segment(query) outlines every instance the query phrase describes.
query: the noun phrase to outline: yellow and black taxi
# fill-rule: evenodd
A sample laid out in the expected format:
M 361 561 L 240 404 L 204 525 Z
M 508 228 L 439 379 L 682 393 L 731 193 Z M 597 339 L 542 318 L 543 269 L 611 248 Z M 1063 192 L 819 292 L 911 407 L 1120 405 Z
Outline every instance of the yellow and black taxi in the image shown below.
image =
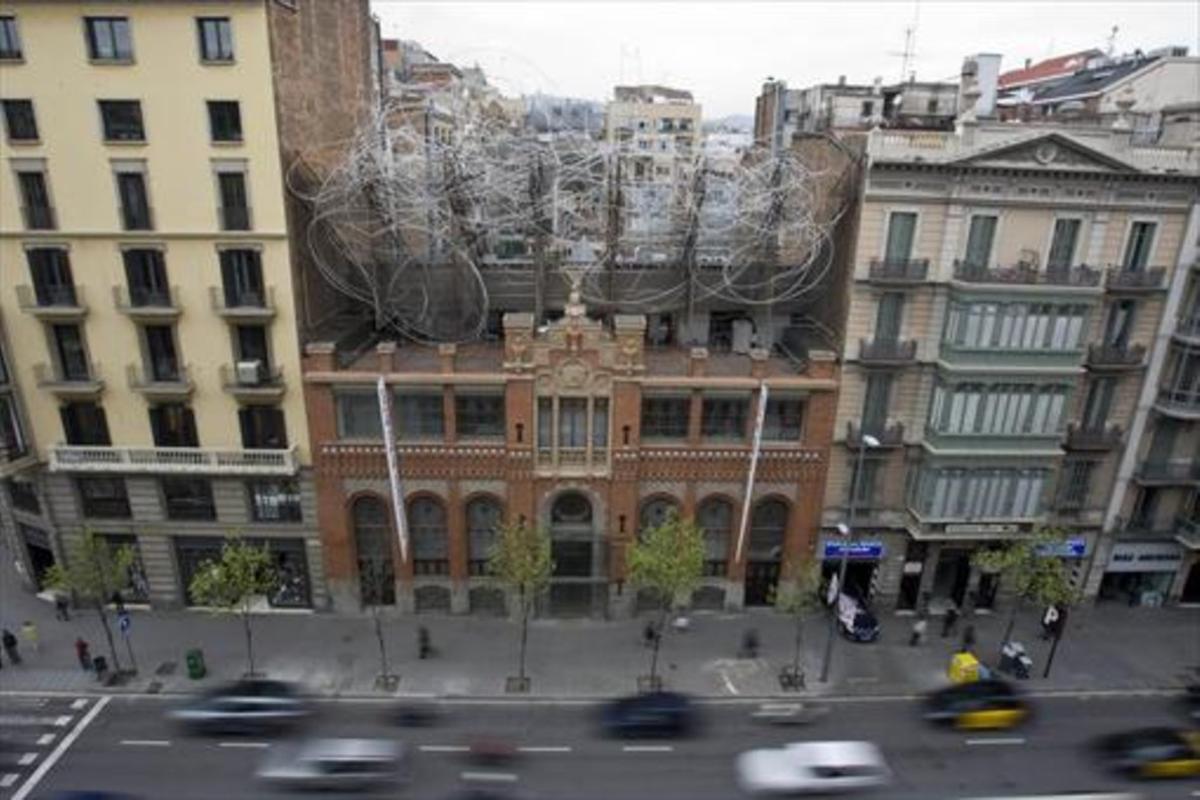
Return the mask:
M 925 719 L 931 722 L 968 730 L 1004 729 L 1018 725 L 1029 716 L 1030 710 L 1028 705 L 1011 685 L 1003 681 L 994 679 L 985 679 L 952 686 L 935 692 L 926 697 L 924 712 Z
M 1154 727 L 1113 734 L 1100 738 L 1094 745 L 1096 754 L 1107 768 L 1131 777 L 1144 778 L 1189 778 L 1200 777 L 1200 731 L 1188 731 L 1164 727 Z

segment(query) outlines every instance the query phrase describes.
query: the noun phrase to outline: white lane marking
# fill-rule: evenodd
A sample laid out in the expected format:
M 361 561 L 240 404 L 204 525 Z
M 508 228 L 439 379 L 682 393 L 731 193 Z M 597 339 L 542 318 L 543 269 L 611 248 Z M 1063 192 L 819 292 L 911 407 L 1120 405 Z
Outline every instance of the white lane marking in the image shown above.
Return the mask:
M 468 746 L 452 745 L 420 745 L 418 750 L 425 752 L 460 753 L 469 752 L 470 748 Z
M 1022 745 L 1026 743 L 1026 739 L 1022 737 L 1003 737 L 1001 738 L 969 738 L 965 740 L 965 744 L 970 745 Z
M 42 735 L 38 738 L 37 743 L 40 746 L 45 746 L 49 744 L 53 741 L 55 737 L 55 733 L 47 733 Z
M 725 686 L 728 692 L 733 695 L 739 695 L 740 693 L 731 680 L 729 676 L 725 671 L 720 671 L 720 675 Z
M 512 773 L 486 772 L 461 772 L 460 779 L 467 781 L 494 782 L 500 782 L 511 783 L 517 781 L 517 775 Z
M 244 742 L 236 741 L 234 742 L 222 742 L 218 743 L 218 746 L 224 748 L 237 748 L 260 749 L 268 748 L 270 744 L 266 742 Z
M 18 763 L 21 766 L 27 766 L 37 760 L 39 754 L 36 752 L 29 752 L 24 754 L 19 758 Z
M 532 753 L 567 753 L 572 752 L 572 747 L 568 746 L 523 746 L 517 748 L 519 752 Z
M 70 707 L 74 710 L 79 710 L 87 706 L 89 700 L 85 698 L 79 698 L 72 702 Z
M 54 725 L 57 727 L 65 727 L 71 723 L 72 717 L 69 715 L 64 715 L 56 718 Z
M 621 748 L 625 752 L 653 753 L 669 752 L 673 752 L 673 746 L 667 745 L 626 745 Z
M 0 715 L 0 726 L 7 727 L 27 727 L 53 725 L 61 727 L 67 723 L 60 723 L 59 720 L 65 719 L 69 722 L 71 717 L 16 715 Z
M 13 796 L 10 800 L 25 800 L 32 792 L 45 775 L 49 772 L 66 751 L 100 713 L 111 700 L 111 696 L 103 695 L 80 721 L 60 742 L 57 746 Z
M 120 744 L 124 746 L 137 746 L 160 747 L 167 747 L 171 745 L 170 740 L 138 740 L 127 739 L 121 740 Z
M 9 788 L 20 778 L 19 774 L 15 773 L 9 773 L 0 777 L 0 788 Z

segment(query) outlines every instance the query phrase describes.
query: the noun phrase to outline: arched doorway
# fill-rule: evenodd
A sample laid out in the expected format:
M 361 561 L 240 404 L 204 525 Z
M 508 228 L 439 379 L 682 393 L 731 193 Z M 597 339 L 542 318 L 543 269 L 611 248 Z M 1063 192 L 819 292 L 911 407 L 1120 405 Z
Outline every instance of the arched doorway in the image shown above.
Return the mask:
M 779 499 L 769 498 L 758 503 L 752 513 L 747 554 L 744 602 L 747 606 L 769 604 L 780 576 L 784 543 L 789 509 L 786 503 Z
M 500 503 L 492 496 L 480 496 L 468 501 L 466 508 L 466 524 L 468 536 L 468 569 L 470 576 L 487 576 L 487 567 L 495 542 L 498 528 L 502 519 L 502 509 Z
M 387 508 L 381 499 L 371 496 L 362 496 L 355 500 L 352 507 L 352 519 L 359 577 L 360 598 L 362 605 L 392 605 L 396 604 L 394 562 L 391 542 L 392 534 L 387 517 Z
M 697 522 L 704 534 L 705 550 L 704 575 L 711 577 L 725 577 L 727 573 L 728 560 L 733 524 L 733 505 L 727 500 L 720 498 L 710 498 L 701 503 L 698 511 Z
M 554 570 L 548 593 L 549 613 L 558 616 L 584 616 L 602 613 L 605 599 L 606 579 L 603 556 L 603 540 L 597 536 L 594 523 L 592 502 L 583 493 L 568 490 L 555 498 L 550 511 L 550 530 Z

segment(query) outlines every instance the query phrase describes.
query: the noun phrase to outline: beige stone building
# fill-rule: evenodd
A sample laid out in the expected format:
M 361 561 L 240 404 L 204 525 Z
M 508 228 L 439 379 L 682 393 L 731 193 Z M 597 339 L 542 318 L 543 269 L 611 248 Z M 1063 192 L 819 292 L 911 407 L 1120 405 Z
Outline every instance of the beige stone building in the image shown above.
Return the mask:
M 0 420 L 0 525 L 30 583 L 39 589 L 47 566 L 64 558 L 71 540 L 86 529 L 137 548 L 139 559 L 127 600 L 170 606 L 187 602 L 186 584 L 200 561 L 217 553 L 226 531 L 269 543 L 282 577 L 266 604 L 291 607 L 322 605 L 325 596 L 300 369 L 285 173 L 297 141 L 313 141 L 322 119 L 370 96 L 371 26 L 365 1 L 326 6 L 241 0 L 210 2 L 37 3 L 0 2 L 0 94 L 5 132 L 0 147 Z M 338 33 L 336 49 L 346 56 L 342 71 L 325 68 L 321 84 L 311 78 L 319 68 L 315 21 Z M 358 54 L 361 70 L 344 68 Z M 324 97 L 328 111 L 311 110 Z
M 841 554 L 834 525 L 850 521 L 854 538 L 848 583 L 884 607 L 910 611 L 924 604 L 992 606 L 1006 587 L 971 566 L 971 554 L 1049 525 L 1067 529 L 1064 553 L 1079 580 L 1103 572 L 1115 531 L 1105 524 L 1106 510 L 1150 360 L 1176 279 L 1189 212 L 1196 202 L 1197 150 L 1133 146 L 1129 127 L 1078 129 L 979 122 L 968 112 L 954 132 L 872 130 L 869 136 L 849 293 L 842 385 L 824 514 L 826 558 Z M 1172 367 L 1168 415 L 1196 416 L 1196 364 Z M 1190 316 L 1168 359 L 1192 359 Z M 1195 459 L 1196 439 L 1176 439 L 1170 459 Z M 854 464 L 868 435 L 874 439 L 853 492 Z M 1155 547 L 1178 548 L 1173 537 L 1156 537 Z M 1094 595 L 1099 580 L 1085 582 Z

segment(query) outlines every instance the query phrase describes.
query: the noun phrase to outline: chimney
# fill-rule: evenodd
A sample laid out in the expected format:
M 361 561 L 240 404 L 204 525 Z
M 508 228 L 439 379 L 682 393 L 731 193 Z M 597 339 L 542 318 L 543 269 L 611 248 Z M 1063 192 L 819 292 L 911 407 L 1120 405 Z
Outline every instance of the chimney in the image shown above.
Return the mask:
M 959 89 L 959 107 L 962 112 L 973 111 L 972 118 L 977 119 L 990 118 L 994 116 L 997 96 L 998 81 L 1001 58 L 1000 54 L 978 54 L 964 60 Z M 974 95 L 973 109 L 965 106 L 970 99 L 969 95 Z
M 1032 59 L 1030 58 L 1026 58 L 1024 62 L 1024 69 L 1027 70 L 1031 68 L 1032 64 Z
M 839 75 L 838 82 L 838 86 L 844 86 L 846 83 L 846 76 L 844 75 Z

